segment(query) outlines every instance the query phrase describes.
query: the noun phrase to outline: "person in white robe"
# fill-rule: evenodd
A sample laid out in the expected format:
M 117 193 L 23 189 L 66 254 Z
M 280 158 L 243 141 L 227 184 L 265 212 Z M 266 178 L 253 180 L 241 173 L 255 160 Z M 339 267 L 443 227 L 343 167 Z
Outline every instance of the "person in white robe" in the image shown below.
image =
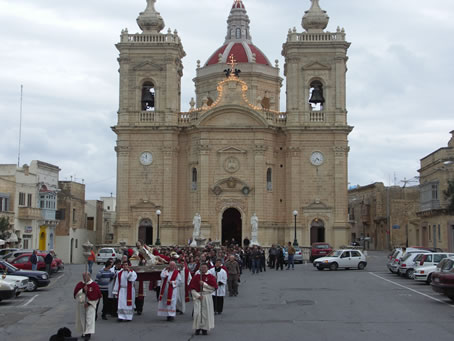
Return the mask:
M 201 264 L 200 274 L 195 275 L 192 280 L 190 286 L 194 304 L 193 329 L 195 330 L 195 334 L 199 335 L 201 331 L 203 335 L 207 335 L 208 330 L 214 329 L 214 311 L 212 294 L 217 288 L 216 278 L 212 275 L 208 273 L 208 268 L 207 264 Z
M 163 317 L 167 317 L 167 321 L 173 321 L 176 315 L 176 311 L 177 299 L 179 295 L 179 288 L 181 284 L 182 280 L 181 276 L 174 261 L 171 261 L 168 267 L 161 272 L 161 289 L 159 299 L 158 307 L 158 311 L 157 315 Z
M 134 305 L 135 297 L 135 292 L 134 283 L 137 278 L 136 272 L 131 270 L 127 261 L 122 263 L 123 269 L 117 275 L 117 279 L 114 286 L 113 293 L 118 299 L 118 306 L 117 313 L 119 322 L 124 321 L 130 321 L 133 319 L 135 304 Z
M 74 290 L 74 297 L 76 300 L 76 329 L 82 333 L 82 338 L 85 340 L 90 340 L 91 334 L 95 334 L 96 308 L 97 304 L 102 295 L 98 285 L 91 279 L 90 273 L 83 273 L 83 282 L 78 283 Z
M 214 310 L 215 314 L 222 314 L 223 310 L 224 300 L 226 293 L 227 278 L 228 276 L 226 271 L 222 267 L 222 262 L 220 258 L 216 262 L 215 267 L 208 270 L 208 273 L 214 276 L 219 287 L 212 294 L 213 298 Z

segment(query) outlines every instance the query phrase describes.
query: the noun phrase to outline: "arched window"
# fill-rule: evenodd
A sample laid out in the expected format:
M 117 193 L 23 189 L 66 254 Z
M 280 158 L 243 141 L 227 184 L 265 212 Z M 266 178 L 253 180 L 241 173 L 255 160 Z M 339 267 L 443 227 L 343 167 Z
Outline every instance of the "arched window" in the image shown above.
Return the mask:
M 319 80 L 315 80 L 310 83 L 310 85 L 309 104 L 310 104 L 313 111 L 319 111 L 323 110 L 325 99 L 323 93 L 323 85 Z
M 196 168 L 192 168 L 192 190 L 197 190 L 197 185 L 198 177 L 197 170 Z
M 237 28 L 236 31 L 236 39 L 241 39 L 241 28 Z
M 142 111 L 154 111 L 155 109 L 155 88 L 153 83 L 151 82 L 145 82 L 142 87 L 142 92 L 141 105 Z
M 272 191 L 272 169 L 270 168 L 268 168 L 266 177 L 267 183 L 267 191 Z

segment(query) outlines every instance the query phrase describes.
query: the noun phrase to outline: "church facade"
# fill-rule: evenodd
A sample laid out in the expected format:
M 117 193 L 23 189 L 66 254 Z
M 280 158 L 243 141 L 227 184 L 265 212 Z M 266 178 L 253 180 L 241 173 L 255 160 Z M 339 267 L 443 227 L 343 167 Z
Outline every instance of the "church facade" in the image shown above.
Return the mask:
M 117 125 L 113 129 L 117 136 L 117 208 L 115 230 L 116 241 L 132 244 L 139 238 L 152 245 L 157 239 L 164 245 L 185 245 L 192 236 L 194 215 L 201 215 L 201 235 L 214 241 L 241 240 L 251 236 L 251 216 L 258 216 L 258 241 L 263 246 L 297 240 L 299 244 L 307 246 L 314 242 L 328 242 L 337 247 L 348 243 L 350 236 L 348 217 L 348 136 L 352 129 L 347 122 L 346 93 L 347 51 L 349 47 L 344 30 L 339 28 L 334 33 L 325 31 L 330 17 L 320 8 L 319 0 L 312 0 L 312 7 L 303 15 L 303 33 L 290 29 L 281 54 L 286 58 L 283 73 L 286 79 L 286 111 L 282 113 L 280 94 L 283 81 L 277 61 L 273 64 L 252 41 L 249 18 L 243 0 L 235 0 L 227 20 L 228 28 L 224 43 L 203 64 L 198 63 L 195 80 L 195 97 L 188 112 L 181 112 L 181 82 L 185 52 L 178 32 L 163 32 L 164 20 L 155 8 L 156 0 L 147 0 L 147 7 L 136 20 L 143 33 L 131 34 L 123 29 L 118 45 L 120 70 L 120 102 Z

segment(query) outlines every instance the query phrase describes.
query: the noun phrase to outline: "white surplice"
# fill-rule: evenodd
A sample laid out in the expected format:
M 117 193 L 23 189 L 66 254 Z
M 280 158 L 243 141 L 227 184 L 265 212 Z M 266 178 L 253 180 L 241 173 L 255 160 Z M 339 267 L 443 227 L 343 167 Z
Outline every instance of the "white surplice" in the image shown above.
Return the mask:
M 132 271 L 126 271 L 122 270 L 117 274 L 117 278 L 113 291 L 113 295 L 118 295 L 118 309 L 117 313 L 119 319 L 126 320 L 131 320 L 133 319 L 135 304 L 134 305 L 135 296 L 135 292 L 134 283 L 137 278 L 136 272 Z M 128 306 L 127 303 L 127 288 L 128 282 L 132 282 L 132 305 Z M 118 279 L 121 272 L 121 283 Z
M 161 282 L 162 282 L 161 286 L 164 285 L 165 278 L 167 278 L 167 282 L 166 282 L 163 294 L 162 300 L 159 301 L 158 308 L 158 316 L 172 317 L 176 317 L 176 311 L 177 299 L 179 295 L 179 288 L 181 284 L 182 280 L 181 274 L 179 273 L 176 278 L 175 281 L 171 281 L 172 276 L 174 271 L 178 271 L 179 270 L 169 271 L 165 268 L 161 273 Z M 167 305 L 168 290 L 171 285 L 173 288 L 172 296 L 170 305 Z
M 99 300 L 95 300 L 93 301 L 86 299 L 85 293 L 84 293 L 82 288 L 76 295 L 76 328 L 78 331 L 84 335 L 89 334 L 95 334 L 96 306 Z M 88 307 L 85 309 L 85 303 L 88 303 Z M 90 284 L 94 281 L 90 280 L 87 284 Z
M 189 285 L 192 279 L 191 273 L 189 271 L 188 274 L 188 278 L 186 278 L 184 268 L 183 269 L 180 273 L 181 278 L 181 282 L 179 288 L 179 293 L 177 298 L 177 302 L 176 309 L 182 312 L 183 313 L 185 313 L 186 301 L 186 291 L 185 289 L 186 285 Z
M 204 283 L 202 292 L 198 293 L 195 289 L 191 291 L 193 298 L 194 305 L 193 328 L 195 330 L 201 329 L 206 330 L 214 329 L 215 325 L 214 316 L 214 310 L 212 294 L 215 289 L 206 283 Z M 202 295 L 203 299 L 199 300 Z
M 215 290 L 212 295 L 215 296 L 220 296 L 224 297 L 226 294 L 227 277 L 227 273 L 222 267 L 219 272 L 215 272 L 215 268 L 212 268 L 207 272 L 212 275 L 216 278 L 218 285 L 218 289 Z M 222 285 L 219 284 L 220 283 L 222 283 Z

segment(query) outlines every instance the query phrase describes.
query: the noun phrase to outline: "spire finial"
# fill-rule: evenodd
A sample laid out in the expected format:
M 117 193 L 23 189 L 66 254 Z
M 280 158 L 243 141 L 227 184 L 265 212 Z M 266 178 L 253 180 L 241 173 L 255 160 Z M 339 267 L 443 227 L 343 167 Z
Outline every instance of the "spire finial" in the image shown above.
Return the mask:
M 305 30 L 309 33 L 321 33 L 327 26 L 329 21 L 329 17 L 326 11 L 322 10 L 319 3 L 319 0 L 311 0 L 312 4 L 311 8 L 307 11 L 305 13 L 302 20 L 302 25 Z
M 227 22 L 228 24 L 226 42 L 234 40 L 239 41 L 244 41 L 251 42 L 250 29 L 249 25 L 250 21 L 246 9 L 242 0 L 234 0 Z
M 141 12 L 137 19 L 137 23 L 144 33 L 153 33 L 155 34 L 160 32 L 165 26 L 164 21 L 159 12 L 156 11 L 155 6 L 156 0 L 147 0 L 147 6 L 145 11 Z

